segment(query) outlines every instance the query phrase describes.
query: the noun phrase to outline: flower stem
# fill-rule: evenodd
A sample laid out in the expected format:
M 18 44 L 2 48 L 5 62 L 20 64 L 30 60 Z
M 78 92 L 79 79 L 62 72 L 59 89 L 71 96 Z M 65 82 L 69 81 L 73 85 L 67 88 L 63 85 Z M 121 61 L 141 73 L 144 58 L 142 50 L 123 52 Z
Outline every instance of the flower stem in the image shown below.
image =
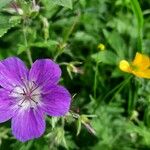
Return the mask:
M 26 48 L 26 52 L 30 65 L 32 65 L 33 61 L 31 55 L 30 49 L 28 48 L 28 44 L 26 34 L 25 28 L 23 26 L 23 33 L 25 45 L 27 49 Z
M 128 78 L 121 83 L 119 88 L 118 89 L 113 95 L 111 99 L 110 98 L 109 102 L 113 102 L 112 101 L 115 97 L 124 87 L 130 80 L 133 76 L 131 74 Z
M 96 100 L 96 95 L 97 85 L 97 81 L 98 71 L 98 67 L 99 63 L 97 61 L 95 70 L 94 83 L 94 97 Z
M 123 81 L 114 88 L 107 93 L 103 99 L 104 102 L 111 94 L 113 94 L 117 89 L 117 91 L 114 95 L 110 101 L 113 99 L 116 94 L 117 93 L 127 84 L 132 77 L 132 75 L 130 75 L 127 79 Z

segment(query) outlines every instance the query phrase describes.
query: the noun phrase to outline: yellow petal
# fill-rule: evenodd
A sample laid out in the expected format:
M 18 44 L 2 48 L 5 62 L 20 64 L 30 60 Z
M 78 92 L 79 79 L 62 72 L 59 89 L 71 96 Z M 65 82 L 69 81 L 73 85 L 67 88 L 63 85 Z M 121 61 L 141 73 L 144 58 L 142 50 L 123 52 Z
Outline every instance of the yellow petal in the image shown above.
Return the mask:
M 145 69 L 150 67 L 150 58 L 148 56 L 137 52 L 135 57 L 132 63 L 132 65 L 136 67 L 140 70 L 145 70 Z
M 144 71 L 132 71 L 132 73 L 136 76 L 141 78 L 145 78 L 150 79 L 150 70 L 148 69 Z
M 129 63 L 125 60 L 121 60 L 119 64 L 119 67 L 122 71 L 131 73 L 131 68 Z

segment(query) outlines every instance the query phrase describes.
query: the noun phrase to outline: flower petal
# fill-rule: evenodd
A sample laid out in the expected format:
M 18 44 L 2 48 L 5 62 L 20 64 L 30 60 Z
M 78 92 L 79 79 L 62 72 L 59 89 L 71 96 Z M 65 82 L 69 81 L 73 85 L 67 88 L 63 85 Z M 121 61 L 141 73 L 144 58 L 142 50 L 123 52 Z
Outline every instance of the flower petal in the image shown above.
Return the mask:
M 146 69 L 148 70 L 140 71 L 132 71 L 132 73 L 136 76 L 141 78 L 145 78 L 150 79 L 150 70 Z
M 13 89 L 11 88 L 22 83 L 22 79 L 27 79 L 28 74 L 28 70 L 24 63 L 18 58 L 16 57 L 10 57 L 2 61 L 0 61 L 0 85 L 5 88 L 9 89 Z
M 133 64 L 132 62 L 133 66 L 135 66 L 139 67 L 140 70 L 144 70 L 150 67 L 150 58 L 148 56 L 137 52 L 133 62 Z
M 129 63 L 125 60 L 121 60 L 119 64 L 120 71 L 121 70 L 125 72 L 131 73 L 131 71 L 132 71 Z
M 43 95 L 42 99 L 44 104 L 43 105 L 44 110 L 48 115 L 53 116 L 62 116 L 66 114 L 69 111 L 71 99 L 71 95 L 70 94 L 64 87 L 56 85 L 55 86 L 47 87 L 48 88 L 43 90 L 45 90 L 42 95 Z
M 42 60 L 38 60 L 33 63 L 35 64 L 33 64 L 29 74 L 29 79 L 35 81 L 36 83 L 42 85 L 40 86 L 44 86 L 48 84 L 56 84 L 58 81 L 61 75 L 61 71 L 60 67 L 56 63 L 49 59 L 40 59 Z
M 29 109 L 25 111 L 19 110 L 21 111 L 16 112 L 16 113 L 12 119 L 12 132 L 17 139 L 23 142 L 27 141 L 28 140 L 40 137 L 44 132 L 45 130 L 45 123 L 44 118 L 44 114 L 39 108 L 37 109 Z
M 9 93 L 3 89 L 0 89 L 0 123 L 4 122 L 8 120 L 12 117 L 11 104 L 11 103 L 10 99 L 8 95 Z

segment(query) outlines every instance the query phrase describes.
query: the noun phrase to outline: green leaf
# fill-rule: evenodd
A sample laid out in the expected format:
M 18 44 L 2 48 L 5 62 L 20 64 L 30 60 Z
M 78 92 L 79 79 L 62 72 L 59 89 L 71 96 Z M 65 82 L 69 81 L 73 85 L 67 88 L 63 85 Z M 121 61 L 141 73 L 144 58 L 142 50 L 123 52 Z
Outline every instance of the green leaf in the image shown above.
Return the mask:
M 62 7 L 66 7 L 72 9 L 72 0 L 52 0 L 53 3 L 59 5 L 64 6 Z
M 143 23 L 144 21 L 142 11 L 140 6 L 138 0 L 132 0 L 130 1 L 133 8 L 133 10 L 135 14 L 138 24 L 138 27 L 141 28 L 143 27 Z
M 0 14 L 0 37 L 1 37 L 6 33 L 7 33 L 8 30 L 13 27 L 17 26 L 20 22 L 21 21 L 21 17 L 17 16 L 13 16 L 9 17 L 11 16 L 5 16 L 7 15 Z
M 125 53 L 127 50 L 125 43 L 125 42 L 121 36 L 115 31 L 109 32 L 107 30 L 103 30 L 103 32 L 107 40 L 110 45 L 114 50 L 116 53 L 120 58 L 124 58 Z
M 19 55 L 28 49 L 27 48 L 25 45 L 19 44 L 18 43 L 17 55 Z
M 102 51 L 92 55 L 91 57 L 97 62 L 101 62 L 105 64 L 113 65 L 117 64 L 117 61 L 118 59 L 116 54 L 110 51 L 109 51 L 105 50 L 107 51 Z
M 14 0 L 0 0 L 0 10 L 12 1 Z
M 138 0 L 132 0 L 130 1 L 135 15 L 136 17 L 137 22 L 138 26 L 138 51 L 141 52 L 142 48 L 142 30 L 144 21 L 142 11 L 139 3 Z

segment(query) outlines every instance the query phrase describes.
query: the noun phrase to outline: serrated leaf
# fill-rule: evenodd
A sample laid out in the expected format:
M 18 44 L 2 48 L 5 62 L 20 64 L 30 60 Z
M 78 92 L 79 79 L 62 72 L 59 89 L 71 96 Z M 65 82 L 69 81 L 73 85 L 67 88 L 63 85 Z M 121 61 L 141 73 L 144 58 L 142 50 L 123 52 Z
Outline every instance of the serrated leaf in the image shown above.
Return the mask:
M 59 5 L 64 6 L 62 7 L 66 7 L 72 9 L 72 0 L 52 0 L 53 3 Z
M 12 1 L 14 0 L 0 0 L 0 10 Z
M 20 23 L 21 19 L 19 16 L 13 16 L 9 17 L 11 16 L 5 16 L 7 15 L 0 14 L 0 37 L 2 37 L 6 32 L 7 34 L 7 32 L 10 28 L 14 27 Z
M 101 62 L 105 64 L 114 65 L 118 62 L 117 61 L 118 58 L 116 54 L 110 51 L 109 51 L 105 50 L 107 51 L 102 51 L 92 55 L 91 57 L 97 62 Z

